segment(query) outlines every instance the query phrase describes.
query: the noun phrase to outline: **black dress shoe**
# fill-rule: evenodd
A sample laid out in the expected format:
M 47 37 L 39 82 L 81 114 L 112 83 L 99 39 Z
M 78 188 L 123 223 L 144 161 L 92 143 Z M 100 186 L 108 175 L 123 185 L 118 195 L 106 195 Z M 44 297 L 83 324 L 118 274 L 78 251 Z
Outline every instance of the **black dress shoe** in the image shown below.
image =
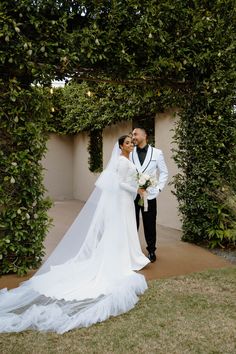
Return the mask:
M 156 260 L 156 256 L 154 252 L 150 252 L 148 255 L 148 257 L 151 263 L 155 262 Z

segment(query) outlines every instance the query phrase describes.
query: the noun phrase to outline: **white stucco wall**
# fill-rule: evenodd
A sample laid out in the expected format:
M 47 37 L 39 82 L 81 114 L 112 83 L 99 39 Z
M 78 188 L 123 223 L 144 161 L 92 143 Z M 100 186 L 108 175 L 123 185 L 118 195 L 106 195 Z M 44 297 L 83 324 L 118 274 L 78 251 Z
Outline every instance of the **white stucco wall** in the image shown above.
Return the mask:
M 87 133 L 78 133 L 74 138 L 74 162 L 72 174 L 73 174 L 73 196 L 74 198 L 82 201 L 86 201 L 94 188 L 94 184 L 99 174 L 92 173 L 89 169 L 88 161 L 89 157 L 88 148 L 89 138 Z
M 174 111 L 169 111 L 169 112 L 157 114 L 155 120 L 155 141 L 156 147 L 161 149 L 163 151 L 166 163 L 168 168 L 169 174 L 168 183 L 171 182 L 172 178 L 178 171 L 178 169 L 173 159 L 171 150 L 174 146 L 172 141 L 174 132 L 171 130 L 174 128 L 174 124 L 178 118 L 174 113 Z M 176 198 L 171 191 L 174 187 L 167 184 L 163 191 L 160 194 L 158 198 L 158 223 L 162 225 L 177 229 L 181 229 L 181 224 L 180 217 L 178 211 L 178 203 Z
M 44 174 L 44 183 L 47 190 L 46 194 L 50 196 L 53 200 L 73 199 L 73 178 L 72 174 L 73 164 L 73 140 L 68 136 L 60 136 L 55 134 L 51 134 L 47 144 L 48 149 L 46 155 L 42 160 L 42 164 L 45 169 Z

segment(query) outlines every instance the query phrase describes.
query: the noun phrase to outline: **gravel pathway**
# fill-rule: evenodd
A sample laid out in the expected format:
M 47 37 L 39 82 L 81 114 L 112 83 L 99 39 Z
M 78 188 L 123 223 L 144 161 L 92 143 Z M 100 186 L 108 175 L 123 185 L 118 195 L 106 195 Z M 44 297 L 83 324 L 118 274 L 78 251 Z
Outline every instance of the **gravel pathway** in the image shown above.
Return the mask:
M 213 252 L 212 253 L 221 257 L 222 257 L 227 260 L 233 264 L 236 264 L 236 249 L 225 249 L 217 248 L 209 251 Z

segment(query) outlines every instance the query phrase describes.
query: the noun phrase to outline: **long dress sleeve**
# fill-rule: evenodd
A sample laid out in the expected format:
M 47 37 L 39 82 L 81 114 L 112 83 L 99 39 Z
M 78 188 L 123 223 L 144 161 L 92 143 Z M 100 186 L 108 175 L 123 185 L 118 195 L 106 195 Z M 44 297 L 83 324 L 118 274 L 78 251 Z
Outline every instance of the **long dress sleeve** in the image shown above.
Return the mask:
M 129 170 L 129 163 L 130 163 L 128 159 L 127 158 L 127 162 L 125 158 L 120 158 L 119 161 L 117 170 L 121 189 L 122 189 L 129 192 L 133 194 L 137 194 L 137 189 L 139 189 L 130 183 L 129 182 L 127 176 L 128 178 Z

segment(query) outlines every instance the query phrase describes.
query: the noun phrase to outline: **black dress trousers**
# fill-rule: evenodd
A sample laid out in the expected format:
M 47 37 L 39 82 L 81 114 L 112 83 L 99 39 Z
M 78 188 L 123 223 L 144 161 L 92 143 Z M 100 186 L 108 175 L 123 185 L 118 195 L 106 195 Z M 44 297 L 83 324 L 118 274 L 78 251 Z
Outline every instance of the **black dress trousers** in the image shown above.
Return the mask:
M 147 245 L 147 249 L 149 253 L 155 252 L 156 248 L 156 225 L 157 207 L 157 203 L 156 198 L 152 199 L 153 200 L 148 200 L 148 211 L 144 211 L 144 207 L 137 204 L 140 199 L 140 195 L 138 195 L 135 200 L 135 207 L 136 215 L 137 229 L 139 229 L 140 219 L 140 209 L 141 211 L 143 220 L 144 232 L 145 237 Z

